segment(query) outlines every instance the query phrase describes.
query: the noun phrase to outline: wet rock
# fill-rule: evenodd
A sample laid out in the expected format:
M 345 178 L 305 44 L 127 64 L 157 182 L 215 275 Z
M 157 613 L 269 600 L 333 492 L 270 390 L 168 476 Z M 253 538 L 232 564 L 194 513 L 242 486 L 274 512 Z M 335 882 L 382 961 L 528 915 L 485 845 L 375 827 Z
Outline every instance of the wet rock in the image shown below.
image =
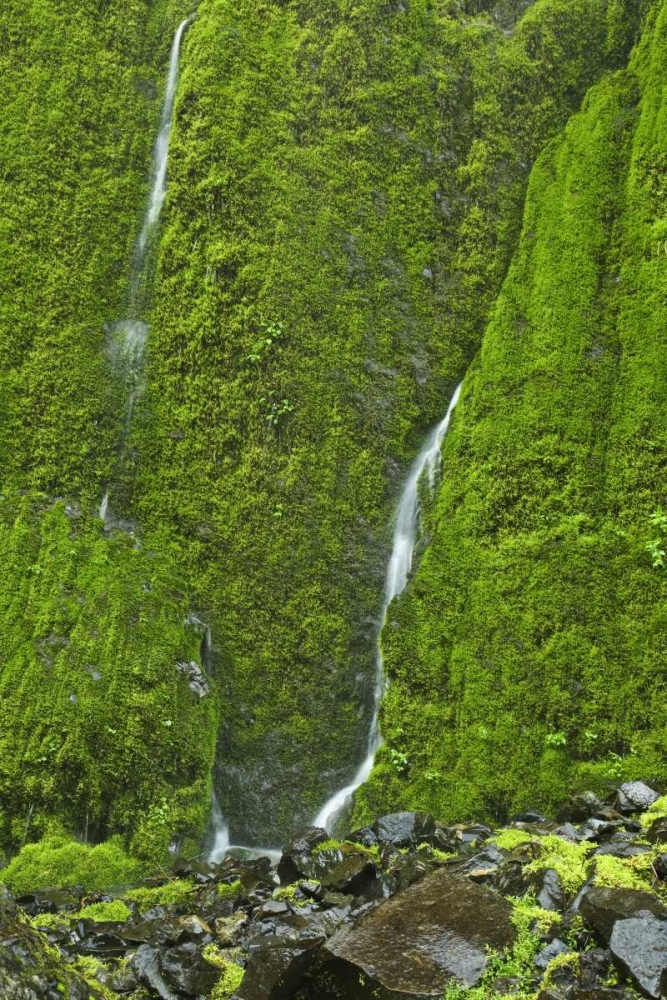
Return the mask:
M 580 794 L 572 796 L 568 802 L 559 811 L 557 815 L 557 819 L 559 823 L 578 823 L 583 822 L 599 814 L 605 807 L 603 802 L 592 792 L 587 791 Z
M 210 692 L 210 685 L 201 667 L 194 661 L 177 663 L 177 671 L 185 677 L 189 688 L 201 699 L 207 696 Z
M 561 911 L 564 907 L 565 900 L 561 883 L 558 875 L 555 870 L 549 869 L 538 875 L 537 886 L 537 903 L 543 909 L 551 911 Z
M 195 942 L 188 942 L 175 948 L 170 949 L 161 954 L 161 967 L 164 978 L 171 987 L 189 997 L 198 997 L 210 995 L 220 975 L 219 970 L 206 961 L 201 954 L 200 948 Z
M 367 826 L 354 831 L 350 834 L 348 839 L 354 843 L 369 847 L 373 847 L 378 843 L 378 839 L 371 826 Z
M 208 995 L 213 989 L 220 975 L 220 971 L 204 960 L 197 945 L 191 941 L 185 944 L 165 950 L 161 950 L 146 944 L 140 946 L 130 964 L 133 973 L 141 984 L 156 992 L 162 1000 L 180 1000 L 183 994 L 188 997 L 198 997 Z
M 290 908 L 286 902 L 278 900 L 268 900 L 260 907 L 256 915 L 256 919 L 260 920 L 285 915 L 291 912 Z
M 160 960 L 160 954 L 158 950 L 146 944 L 140 946 L 130 962 L 131 971 L 137 981 L 156 993 L 161 1000 L 180 1000 L 167 984 L 162 974 Z
M 653 860 L 653 868 L 656 876 L 659 880 L 663 880 L 667 879 L 667 854 L 660 854 Z
M 475 849 L 483 843 L 492 833 L 491 829 L 481 824 L 475 824 L 471 825 L 453 827 L 455 840 L 464 847 Z
M 388 873 L 392 880 L 391 893 L 404 889 L 425 877 L 429 869 L 422 859 L 414 854 L 399 855 L 391 863 Z M 376 898 L 380 898 L 384 893 L 380 892 Z
M 508 856 L 506 852 L 500 850 L 494 844 L 490 844 L 463 863 L 456 866 L 457 873 L 466 875 L 474 881 L 490 885 L 494 880 L 497 870 L 506 863 Z
M 237 995 L 240 1000 L 287 1000 L 298 987 L 313 964 L 320 946 L 324 940 L 324 936 L 302 936 L 297 933 L 268 937 L 254 941 L 249 948 L 247 970 Z
M 287 844 L 283 849 L 283 855 L 299 854 L 312 851 L 321 844 L 329 840 L 329 835 L 325 829 L 319 827 L 309 826 L 301 829 Z
M 175 944 L 181 935 L 182 927 L 176 916 L 158 915 L 151 919 L 150 910 L 146 915 L 146 919 L 133 923 L 123 925 L 116 930 L 116 937 L 130 947 L 141 943 L 166 944 Z
M 47 950 L 45 938 L 26 923 L 25 918 L 16 908 L 8 893 L 0 888 L 0 997 L 9 1000 L 102 1000 L 101 992 L 87 985 L 80 976 L 69 968 L 57 956 L 54 950 Z
M 529 809 L 513 817 L 512 823 L 541 824 L 546 823 L 547 821 L 546 817 L 538 811 Z
M 323 900 L 326 894 L 327 890 L 318 882 L 303 881 L 299 883 L 299 890 L 307 897 L 319 901 Z
M 233 916 L 218 918 L 215 922 L 215 931 L 218 944 L 224 948 L 231 948 L 237 946 L 248 924 L 248 918 L 246 914 L 242 912 L 237 912 Z
M 327 889 L 358 895 L 363 895 L 377 878 L 378 874 L 375 864 L 370 856 L 353 845 L 346 843 L 335 849 L 319 851 L 281 858 L 278 871 L 283 884 L 290 884 L 304 879 L 319 883 Z
M 636 915 L 616 922 L 611 936 L 610 947 L 614 962 L 632 981 L 639 989 L 650 997 L 659 998 L 667 995 L 667 919 L 648 912 L 641 912 Z
M 667 818 L 658 818 L 652 823 L 647 832 L 646 838 L 650 843 L 657 844 L 667 843 Z
M 373 830 L 379 840 L 390 843 L 397 847 L 408 847 L 433 836 L 436 829 L 435 821 L 430 814 L 419 812 L 398 812 L 381 817 L 373 826 Z
M 25 894 L 17 897 L 16 902 L 28 915 L 35 916 L 42 914 L 72 911 L 79 909 L 79 897 L 65 890 L 45 890 L 37 892 Z
M 616 922 L 630 918 L 641 912 L 646 912 L 658 917 L 667 919 L 667 910 L 657 897 L 649 892 L 631 889 L 595 887 L 587 891 L 580 900 L 579 911 L 582 917 L 600 936 L 605 942 L 609 942 Z
M 649 852 L 650 848 L 646 845 L 636 844 L 626 841 L 620 840 L 611 842 L 598 847 L 594 852 L 594 856 L 610 856 L 620 858 L 631 858 Z
M 568 954 L 570 950 L 566 944 L 561 939 L 555 939 L 546 945 L 536 957 L 534 963 L 538 970 L 545 971 L 552 960 L 561 955 Z
M 467 986 L 478 983 L 487 966 L 489 948 L 500 950 L 511 945 L 514 935 L 509 904 L 496 894 L 450 874 L 446 869 L 440 869 L 391 899 L 372 908 L 352 924 L 343 926 L 322 949 L 322 962 L 312 978 L 310 996 L 322 996 L 335 985 L 342 995 L 358 998 L 375 995 L 374 990 L 385 991 L 387 996 L 399 995 L 406 1000 L 413 998 L 440 997 L 448 982 L 455 978 Z M 362 991 L 360 979 L 366 983 Z
M 660 797 L 658 793 L 644 783 L 639 781 L 623 783 L 618 790 L 617 797 L 618 809 L 625 814 L 631 814 L 637 812 L 644 812 Z
M 521 896 L 526 894 L 530 887 L 530 882 L 528 878 L 524 873 L 524 864 L 520 862 L 511 861 L 495 871 L 493 879 L 493 886 L 497 891 L 506 896 Z

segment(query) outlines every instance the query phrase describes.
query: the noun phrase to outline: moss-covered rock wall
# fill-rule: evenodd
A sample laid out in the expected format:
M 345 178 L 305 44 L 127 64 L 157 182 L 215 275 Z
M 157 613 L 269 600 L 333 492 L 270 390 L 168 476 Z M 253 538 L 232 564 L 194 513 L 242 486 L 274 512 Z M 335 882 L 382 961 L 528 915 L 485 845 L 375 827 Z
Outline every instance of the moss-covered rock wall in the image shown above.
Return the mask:
M 392 686 L 385 706 L 384 731 L 388 741 L 358 811 L 407 803 L 455 815 L 500 814 L 530 805 L 548 809 L 571 788 L 598 787 L 624 776 L 665 780 L 664 646 L 666 581 L 660 553 L 664 534 L 665 417 L 661 397 L 665 376 L 663 318 L 666 289 L 663 168 L 665 141 L 663 86 L 667 8 L 656 4 L 627 69 L 607 76 L 588 94 L 581 111 L 541 155 L 531 177 L 520 243 L 484 336 L 483 346 L 466 377 L 460 409 L 445 445 L 441 488 L 425 519 L 430 540 L 408 592 L 392 611 L 383 639 Z M 399 776 L 391 765 L 393 749 L 410 762 Z
M 424 727 L 474 700 L 485 673 L 471 668 L 456 688 L 448 662 L 455 631 L 470 626 L 485 663 L 496 636 L 464 596 L 502 578 L 481 574 L 481 557 L 460 547 L 458 569 L 442 553 L 476 535 L 478 463 L 463 451 L 486 406 L 479 391 L 506 364 L 515 380 L 536 354 L 553 389 L 549 358 L 566 386 L 552 404 L 565 411 L 579 351 L 594 351 L 577 397 L 595 418 L 593 455 L 606 468 L 609 432 L 630 440 L 608 392 L 633 350 L 585 342 L 574 312 L 611 332 L 615 310 L 649 308 L 645 289 L 624 298 L 604 268 L 642 244 L 614 223 L 619 204 L 647 197 L 638 121 L 647 123 L 651 46 L 624 71 L 646 5 L 615 0 L 536 0 L 535 4 L 430 2 L 202 0 L 185 38 L 155 279 L 143 318 L 151 321 L 144 384 L 120 467 L 115 459 L 124 421 L 123 387 L 108 357 L 108 328 L 126 309 L 132 250 L 141 222 L 172 32 L 191 7 L 180 0 L 91 3 L 35 0 L 5 4 L 0 15 L 0 62 L 6 87 L 1 113 L 0 540 L 0 830 L 6 850 L 63 827 L 93 841 L 118 833 L 139 858 L 159 857 L 172 840 L 196 842 L 206 826 L 212 771 L 233 838 L 275 844 L 353 773 L 367 738 L 379 608 L 394 505 L 408 464 L 483 342 L 447 452 L 444 487 L 430 516 L 433 544 L 414 585 L 392 617 L 424 615 L 385 639 L 393 685 L 384 722 L 387 739 L 415 764 L 400 778 L 381 759 L 368 802 L 426 802 L 434 784 L 425 771 L 448 775 L 476 758 L 466 720 L 417 754 Z M 503 461 L 478 458 L 493 488 L 508 495 L 492 507 L 490 538 L 506 530 L 519 548 L 547 489 L 545 527 L 572 548 L 572 562 L 554 562 L 562 576 L 588 573 L 593 552 L 580 549 L 596 500 L 560 499 L 570 462 L 587 469 L 585 434 L 556 446 L 564 427 L 556 422 L 548 455 L 503 480 Z M 504 361 L 509 288 L 521 300 L 535 284 L 516 359 Z M 112 476 L 133 532 L 104 533 L 96 511 Z M 513 395 L 507 405 L 507 439 L 540 453 L 542 438 Z M 530 167 L 547 144 L 530 189 L 535 235 L 526 226 L 503 296 L 494 307 L 517 245 Z M 582 281 L 562 264 L 553 242 L 565 238 L 571 216 L 582 229 L 581 244 L 568 236 Z M 562 365 L 533 331 L 549 311 L 564 343 Z M 633 511 L 637 492 L 619 443 L 616 476 Z M 556 147 L 549 144 L 601 76 L 604 81 Z M 531 557 L 517 551 L 513 587 L 535 579 Z M 634 636 L 648 673 L 654 669 L 654 650 L 646 636 Z M 637 576 L 658 588 L 660 579 L 635 551 Z M 570 165 L 569 143 L 595 166 L 589 173 Z M 447 637 L 433 662 L 422 653 L 444 626 Z M 465 489 L 464 526 L 446 514 Z M 485 807 L 512 790 L 481 785 Z M 658 433 L 643 429 L 652 459 L 659 461 Z M 192 689 L 197 671 L 208 671 L 209 694 Z M 589 676 L 601 686 L 606 662 L 602 651 Z M 498 724 L 498 746 L 514 746 L 513 731 Z M 481 457 L 498 437 L 491 431 L 474 445 Z M 602 730 L 594 737 L 606 751 L 621 745 Z M 202 650 L 202 625 L 213 627 L 213 649 Z M 608 614 L 623 602 L 598 588 Z M 576 211 L 570 204 L 577 183 L 586 190 Z M 538 278 L 532 243 L 549 273 Z M 570 309 L 563 290 L 566 278 L 576 294 Z M 613 504 L 596 478 L 599 505 Z M 436 804 L 451 798 L 442 777 Z M 557 586 L 546 561 L 544 587 Z

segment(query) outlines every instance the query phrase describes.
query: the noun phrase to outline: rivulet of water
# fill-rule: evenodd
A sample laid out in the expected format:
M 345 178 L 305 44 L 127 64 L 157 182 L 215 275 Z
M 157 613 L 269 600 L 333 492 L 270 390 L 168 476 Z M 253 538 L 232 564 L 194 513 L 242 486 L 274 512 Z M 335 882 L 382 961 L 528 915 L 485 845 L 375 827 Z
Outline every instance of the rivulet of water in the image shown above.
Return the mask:
M 192 14 L 178 26 L 172 43 L 166 88 L 161 115 L 160 130 L 153 150 L 150 194 L 133 257 L 127 303 L 129 318 L 110 324 L 107 330 L 109 357 L 114 370 L 126 388 L 125 416 L 121 438 L 118 445 L 117 473 L 123 461 L 126 440 L 129 434 L 137 400 L 141 391 L 141 379 L 146 346 L 149 330 L 147 324 L 138 317 L 141 311 L 141 290 L 146 277 L 150 236 L 158 224 L 166 193 L 169 144 L 178 78 L 180 51 L 183 34 L 194 19 Z M 109 486 L 99 506 L 99 516 L 107 530 L 127 523 L 114 516 L 111 507 Z
M 392 549 L 387 571 L 377 640 L 376 669 L 373 712 L 369 734 L 367 754 L 350 783 L 334 793 L 317 814 L 313 824 L 333 832 L 340 814 L 349 802 L 354 793 L 369 777 L 373 766 L 375 755 L 381 744 L 379 715 L 386 684 L 380 638 L 388 609 L 392 602 L 405 588 L 412 565 L 413 555 L 418 533 L 419 511 L 419 484 L 426 473 L 432 488 L 440 461 L 442 443 L 450 424 L 452 414 L 458 402 L 462 387 L 461 383 L 455 390 L 444 418 L 429 434 L 411 469 L 401 496 L 396 519 Z

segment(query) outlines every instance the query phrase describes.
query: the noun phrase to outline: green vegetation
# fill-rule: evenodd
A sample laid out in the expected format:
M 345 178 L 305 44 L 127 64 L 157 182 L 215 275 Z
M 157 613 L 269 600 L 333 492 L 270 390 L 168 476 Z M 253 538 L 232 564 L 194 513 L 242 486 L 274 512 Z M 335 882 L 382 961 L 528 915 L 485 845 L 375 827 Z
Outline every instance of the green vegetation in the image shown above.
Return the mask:
M 108 888 L 139 880 L 145 872 L 145 865 L 125 853 L 119 838 L 114 838 L 103 844 L 91 847 L 69 840 L 65 837 L 50 835 L 37 844 L 27 844 L 2 871 L 2 882 L 17 894 L 38 888 L 59 888 L 71 886 L 79 886 L 86 890 Z
M 570 843 L 554 835 L 543 837 L 539 842 L 539 855 L 537 859 L 529 864 L 525 869 L 527 873 L 535 873 L 551 869 L 556 872 L 564 891 L 569 895 L 574 895 L 586 881 L 587 875 L 587 859 L 592 849 L 592 845 L 584 844 Z
M 131 914 L 130 910 L 122 900 L 115 900 L 110 902 L 95 903 L 81 909 L 75 916 L 82 919 L 89 919 L 102 922 L 107 921 L 124 922 L 128 920 Z
M 499 819 L 526 807 L 552 810 L 574 789 L 604 790 L 609 779 L 665 780 L 666 740 L 661 669 L 667 585 L 645 554 L 647 526 L 663 500 L 667 426 L 662 398 L 666 363 L 662 343 L 662 303 L 667 287 L 665 261 L 655 253 L 667 208 L 662 178 L 664 126 L 662 81 L 667 55 L 664 43 L 667 9 L 656 4 L 626 70 L 608 74 L 588 93 L 581 110 L 543 151 L 531 175 L 520 242 L 485 333 L 482 349 L 468 372 L 451 433 L 446 439 L 440 493 L 426 511 L 424 531 L 431 541 L 406 592 L 391 610 L 382 643 L 391 684 L 384 708 L 385 743 L 369 786 L 360 794 L 355 823 L 387 808 L 416 807 L 454 818 L 485 815 Z M 398 775 L 389 763 L 395 749 L 412 761 L 408 774 Z M 424 780 L 427 767 L 442 774 L 437 783 Z
M 457 3 L 395 5 L 373 0 L 285 3 L 203 0 L 187 41 L 170 164 L 171 185 L 159 259 L 147 378 L 131 441 L 138 457 L 131 501 L 145 531 L 166 527 L 195 604 L 206 609 L 224 663 L 217 782 L 221 806 L 235 836 L 272 844 L 312 817 L 330 790 L 348 780 L 364 750 L 371 706 L 375 629 L 395 501 L 403 473 L 428 427 L 441 417 L 452 390 L 477 348 L 517 240 L 530 164 L 607 66 L 625 62 L 638 12 L 623 21 L 625 5 L 603 0 L 538 0 L 507 36 L 487 17 L 463 18 Z M 411 779 L 424 757 L 395 745 L 391 772 L 398 786 Z
M 655 666 L 661 626 L 661 501 L 661 351 L 633 342 L 649 330 L 656 345 L 663 260 L 647 249 L 662 245 L 659 15 L 650 15 L 639 49 L 625 67 L 648 3 L 617 0 L 536 0 L 534 4 L 476 3 L 474 20 L 457 0 L 390 5 L 382 0 L 201 0 L 184 45 L 169 164 L 169 188 L 152 278 L 142 290 L 142 317 L 151 328 L 133 427 L 124 429 L 123 386 L 109 358 L 110 324 L 126 315 L 132 254 L 143 210 L 169 46 L 190 0 L 115 0 L 83 7 L 74 0 L 7 0 L 0 16 L 0 67 L 3 77 L 0 250 L 0 552 L 0 847 L 15 856 L 2 876 L 15 884 L 72 878 L 53 856 L 63 849 L 82 873 L 104 839 L 116 861 L 95 884 L 164 865 L 170 844 L 194 855 L 208 820 L 212 777 L 235 839 L 274 844 L 311 815 L 363 756 L 371 710 L 376 630 L 393 507 L 406 468 L 473 357 L 461 407 L 446 446 L 443 487 L 425 506 L 424 557 L 382 640 L 392 683 L 384 711 L 385 744 L 357 817 L 415 804 L 455 818 L 559 801 L 569 787 L 664 767 Z M 103 532 L 97 509 L 115 469 L 114 499 L 127 530 Z M 211 692 L 203 698 L 188 685 L 189 669 L 207 671 Z M 648 524 L 657 544 L 647 557 Z
M 128 902 L 135 902 L 141 913 L 157 905 L 185 904 L 195 888 L 189 880 L 171 880 L 160 886 L 152 887 L 138 887 L 124 893 L 122 898 Z
M 222 970 L 222 974 L 211 995 L 211 1000 L 228 1000 L 238 989 L 244 977 L 244 969 L 234 962 L 227 959 L 221 950 L 214 945 L 207 945 L 202 954 L 207 962 Z

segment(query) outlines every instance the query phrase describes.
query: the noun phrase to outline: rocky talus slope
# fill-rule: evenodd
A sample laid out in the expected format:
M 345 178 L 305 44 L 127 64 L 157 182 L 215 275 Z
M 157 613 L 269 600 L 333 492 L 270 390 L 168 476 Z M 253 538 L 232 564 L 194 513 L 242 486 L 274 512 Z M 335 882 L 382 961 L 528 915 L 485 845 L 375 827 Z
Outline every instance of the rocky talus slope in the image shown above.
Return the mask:
M 426 813 L 390 813 L 341 842 L 329 840 L 325 831 L 307 827 L 291 840 L 274 868 L 270 859 L 227 856 L 220 865 L 182 861 L 174 870 L 134 888 L 83 892 L 75 886 L 31 891 L 29 882 L 39 868 L 15 865 L 8 873 L 16 898 L 6 892 L 0 903 L 0 985 L 11 1000 L 117 1000 L 120 996 L 133 1000 L 372 1000 L 494 1000 L 502 995 L 534 1000 L 629 1000 L 639 994 L 657 1000 L 667 995 L 667 800 L 639 781 L 611 791 L 606 803 L 590 792 L 572 797 L 553 823 L 531 810 L 498 831 L 481 824 L 447 826 Z

